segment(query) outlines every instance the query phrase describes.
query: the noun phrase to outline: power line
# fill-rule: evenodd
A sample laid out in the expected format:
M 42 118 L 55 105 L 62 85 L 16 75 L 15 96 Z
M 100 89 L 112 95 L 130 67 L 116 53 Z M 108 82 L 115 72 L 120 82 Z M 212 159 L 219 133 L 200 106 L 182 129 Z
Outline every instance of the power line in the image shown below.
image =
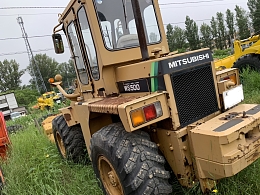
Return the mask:
M 237 4 L 247 3 L 245 1 L 243 2 L 229 3 L 222 4 L 218 4 L 204 5 L 196 5 L 190 6 L 192 5 L 186 6 L 185 6 L 185 8 L 196 7 L 204 7 L 213 6 L 228 5 L 239 5 Z M 184 6 L 180 6 L 176 7 L 175 6 L 173 7 L 160 7 L 160 9 L 179 9 L 179 8 L 183 9 L 184 7 Z
M 204 0 L 202 1 L 198 1 L 194 2 L 196 1 L 186 2 L 182 2 L 168 3 L 158 4 L 161 5 L 174 5 L 189 4 L 194 4 L 203 3 L 207 3 L 219 1 L 225 1 L 223 0 Z
M 193 20 L 196 22 L 206 21 L 210 21 L 212 19 L 202 19 L 198 20 Z M 173 23 L 168 23 L 171 24 L 182 24 L 186 22 L 175 22 Z M 165 24 L 163 25 L 167 25 L 169 24 Z
M 20 51 L 18 52 L 3 53 L 0 53 L 0 56 L 14 55 L 19 54 L 24 54 L 28 52 L 26 51 Z M 46 51 L 55 50 L 52 48 L 48 48 L 44 49 L 35 50 L 32 52 L 39 52 Z
M 29 52 L 26 51 L 17 51 L 19 52 L 14 52 L 4 53 L 0 53 L 0 56 L 6 56 L 11 55 L 24 54 Z M 53 48 L 44 48 L 46 49 L 33 50 L 32 52 L 36 53 L 44 51 L 50 51 L 55 49 Z M 70 48 L 68 47 L 63 47 L 66 48 Z
M 0 7 L 0 9 L 7 9 L 5 10 L 10 9 L 63 9 L 67 7 L 57 6 L 29 6 L 25 7 L 21 6 L 22 7 Z M 200 1 L 181 2 L 169 3 L 158 4 L 161 5 L 177 5 L 190 4 L 207 3 L 219 1 L 225 1 L 223 0 L 202 0 Z
M 7 15 L 3 14 L 5 15 L 0 15 L 0 17 L 12 16 L 25 15 L 23 16 L 30 15 L 55 15 L 53 14 L 57 15 L 60 13 L 36 13 L 34 14 L 5 14 Z
M 1 38 L 0 41 L 11 40 L 23 39 L 23 37 L 11 37 L 7 38 Z M 37 35 L 35 36 L 28 36 L 28 38 L 34 38 L 49 37 L 53 35 Z
M 62 8 L 63 9 L 67 7 L 58 7 L 60 6 L 52 7 L 45 6 L 41 7 L 39 7 L 33 6 L 35 7 L 31 6 L 27 6 L 29 7 L 0 7 L 0 9 L 61 9 Z
M 0 38 L 0 41 L 12 40 L 23 39 L 23 37 L 10 37 L 6 38 Z M 39 38 L 46 37 L 50 37 L 53 35 L 35 35 L 33 36 L 29 36 L 26 38 Z M 66 34 L 62 34 L 60 35 L 64 35 Z

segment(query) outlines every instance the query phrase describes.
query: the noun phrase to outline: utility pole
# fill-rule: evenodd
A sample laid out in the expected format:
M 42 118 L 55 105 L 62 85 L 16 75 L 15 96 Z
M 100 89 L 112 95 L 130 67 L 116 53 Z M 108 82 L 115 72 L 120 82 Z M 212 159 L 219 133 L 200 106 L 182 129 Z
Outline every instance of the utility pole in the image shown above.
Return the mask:
M 39 68 L 37 63 L 35 61 L 34 56 L 31 49 L 31 46 L 30 46 L 27 34 L 25 31 L 24 25 L 22 17 L 18 17 L 17 20 L 19 25 L 20 25 L 22 32 L 22 36 L 24 39 L 28 55 L 29 61 L 30 64 L 31 62 L 32 77 L 35 83 L 36 88 L 39 93 L 46 92 L 47 92 L 47 89 L 44 82 Z

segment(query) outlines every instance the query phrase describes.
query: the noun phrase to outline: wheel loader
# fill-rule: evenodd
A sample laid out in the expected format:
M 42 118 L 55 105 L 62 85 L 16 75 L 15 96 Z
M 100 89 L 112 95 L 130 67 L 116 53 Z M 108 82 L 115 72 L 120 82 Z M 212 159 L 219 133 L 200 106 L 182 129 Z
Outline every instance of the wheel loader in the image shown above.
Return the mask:
M 37 99 L 37 101 L 38 103 L 34 106 L 32 107 L 34 108 L 38 108 L 42 110 L 47 109 L 49 109 L 53 107 L 55 103 L 60 104 L 61 102 L 61 97 L 56 94 L 56 92 L 52 91 L 44 93 Z
M 221 70 L 227 68 L 237 68 L 241 70 L 248 67 L 249 68 L 256 71 L 260 71 L 260 31 L 259 31 L 255 33 L 255 34 L 248 38 L 243 40 L 235 40 L 233 43 L 234 50 L 234 54 L 227 57 L 226 58 L 215 61 L 215 66 L 217 70 Z
M 254 104 L 241 104 L 244 98 L 243 87 L 240 83 L 238 69 L 232 68 L 216 72 L 212 55 L 210 49 L 202 49 L 180 54 L 170 54 L 158 3 L 158 0 L 128 0 L 124 1 L 110 0 L 71 0 L 59 18 L 59 24 L 54 27 L 52 36 L 55 52 L 59 54 L 65 52 L 61 34 L 65 34 L 69 45 L 77 76 L 76 88 L 73 94 L 67 94 L 62 87 L 62 79 L 60 75 L 56 75 L 52 85 L 57 87 L 62 94 L 71 101 L 70 106 L 60 109 L 61 114 L 53 119 L 52 124 L 54 138 L 58 149 L 63 158 L 79 163 L 89 157 L 97 178 L 100 182 L 104 194 L 114 195 L 129 194 L 171 194 L 174 190 L 168 181 L 174 174 L 182 186 L 189 188 L 199 182 L 203 192 L 211 191 L 215 186 L 218 180 L 233 176 L 257 160 L 260 155 L 260 105 Z

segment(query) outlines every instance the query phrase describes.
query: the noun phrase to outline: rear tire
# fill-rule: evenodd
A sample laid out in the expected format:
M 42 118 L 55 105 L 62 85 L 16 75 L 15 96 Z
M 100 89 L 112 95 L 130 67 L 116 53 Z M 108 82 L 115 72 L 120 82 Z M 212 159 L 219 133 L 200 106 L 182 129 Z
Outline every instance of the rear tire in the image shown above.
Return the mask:
M 137 131 L 130 133 L 126 132 L 122 124 L 123 123 L 115 123 L 104 127 L 93 135 L 91 139 L 91 157 L 94 171 L 98 179 L 101 181 L 104 193 L 110 195 L 120 195 L 122 194 L 127 195 L 158 194 L 162 195 L 172 193 L 172 188 L 168 181 L 170 175 L 168 171 L 166 171 L 164 167 L 165 161 L 164 157 L 158 154 L 158 148 L 156 144 L 150 141 L 149 135 L 145 132 L 141 131 Z
M 246 68 L 251 68 L 249 69 L 254 70 L 260 72 L 260 60 L 258 56 L 248 55 L 246 55 L 241 57 L 234 63 L 233 68 L 237 68 L 241 71 Z
M 84 139 L 81 129 L 81 127 L 77 125 L 75 126 L 69 127 L 66 122 L 63 116 L 64 115 L 60 115 L 55 118 L 52 122 L 54 139 L 59 152 L 64 159 L 67 159 L 72 161 L 75 163 L 84 163 L 88 162 L 87 151 Z

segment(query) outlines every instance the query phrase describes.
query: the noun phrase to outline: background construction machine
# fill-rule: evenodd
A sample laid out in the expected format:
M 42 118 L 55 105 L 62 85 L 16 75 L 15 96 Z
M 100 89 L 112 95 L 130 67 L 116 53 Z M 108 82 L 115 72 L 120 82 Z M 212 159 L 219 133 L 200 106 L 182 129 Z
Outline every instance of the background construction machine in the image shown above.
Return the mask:
M 249 68 L 253 70 L 260 71 L 260 36 L 258 31 L 257 33 L 253 35 L 247 39 L 241 40 L 235 40 L 233 44 L 234 50 L 234 54 L 227 57 L 226 58 L 215 61 L 215 65 L 218 71 L 227 68 L 236 68 L 241 69 L 249 67 Z
M 85 160 L 85 156 L 89 154 L 96 176 L 101 182 L 105 194 L 113 195 L 126 194 L 169 194 L 174 190 L 168 181 L 173 171 L 182 186 L 191 187 L 198 181 L 204 192 L 213 188 L 217 180 L 232 176 L 244 169 L 259 158 L 260 150 L 260 105 L 251 105 L 239 104 L 243 99 L 243 89 L 239 79 L 238 69 L 225 69 L 216 73 L 211 52 L 208 48 L 181 54 L 172 55 L 169 51 L 159 7 L 158 0 L 105 1 L 101 0 L 88 1 L 84 0 L 71 0 L 59 19 L 59 23 L 54 29 L 53 40 L 56 53 L 64 53 L 64 48 L 60 31 L 64 32 L 69 44 L 77 75 L 76 89 L 73 94 L 67 94 L 61 86 L 61 77 L 57 75 L 56 80 L 52 85 L 57 87 L 64 96 L 71 100 L 71 106 L 61 109 L 61 114 L 52 121 L 55 142 L 62 157 L 78 162 Z M 165 169 L 165 164 L 169 164 L 170 170 Z
M 47 109 L 53 108 L 54 104 L 57 103 L 55 104 L 60 104 L 62 100 L 62 99 L 59 95 L 58 96 L 56 92 L 52 91 L 48 92 L 47 92 L 41 95 L 37 100 L 38 103 L 34 106 L 32 107 L 34 108 L 38 108 L 42 110 Z

